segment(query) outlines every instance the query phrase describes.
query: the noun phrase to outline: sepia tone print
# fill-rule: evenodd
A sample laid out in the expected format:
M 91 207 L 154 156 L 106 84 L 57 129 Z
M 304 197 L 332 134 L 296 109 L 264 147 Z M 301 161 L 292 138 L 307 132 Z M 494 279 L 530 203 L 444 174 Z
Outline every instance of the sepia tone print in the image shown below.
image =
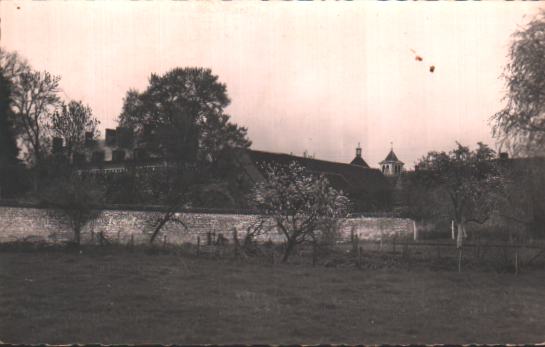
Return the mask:
M 545 14 L 542 3 L 232 2 L 39 2 L 1 1 L 0 16 L 0 343 L 10 344 L 501 344 L 544 343 L 543 292 L 545 278 Z

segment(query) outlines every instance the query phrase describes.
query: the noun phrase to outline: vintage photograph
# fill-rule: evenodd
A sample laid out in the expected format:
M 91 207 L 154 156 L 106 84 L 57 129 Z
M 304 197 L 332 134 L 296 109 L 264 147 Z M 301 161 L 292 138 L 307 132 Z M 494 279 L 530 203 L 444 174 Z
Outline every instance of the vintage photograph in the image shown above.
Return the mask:
M 162 1 L 6 1 L 0 1 L 0 344 L 259 344 L 263 345 L 374 344 L 545 344 L 545 136 L 545 4 L 538 2 Z

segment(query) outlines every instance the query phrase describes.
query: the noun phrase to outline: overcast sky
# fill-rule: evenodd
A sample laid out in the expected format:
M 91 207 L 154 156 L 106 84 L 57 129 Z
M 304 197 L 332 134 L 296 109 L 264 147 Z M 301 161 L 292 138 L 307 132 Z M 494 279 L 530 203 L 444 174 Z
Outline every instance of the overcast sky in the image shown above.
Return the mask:
M 531 18 L 542 5 L 538 3 L 506 2 L 478 3 L 318 2 L 36 2 L 0 1 L 1 45 L 8 50 L 15 50 L 28 59 L 34 68 L 60 75 L 64 99 L 80 99 L 90 105 L 103 128 L 115 126 L 125 93 L 130 88 L 145 89 L 150 72 L 162 73 L 174 67 L 199 66 L 211 68 L 227 86 L 232 102 L 227 111 L 237 123 L 247 127 L 255 149 L 300 154 L 305 150 L 321 159 L 348 162 L 354 157 L 354 147 L 361 141 L 364 159 L 373 167 L 388 154 L 391 141 L 399 158 L 409 166 L 430 150 L 446 150 L 452 148 L 456 141 L 474 146 L 478 140 L 494 146 L 488 118 L 501 108 L 504 83 L 499 77 L 505 64 L 512 33 Z M 428 68 L 435 65 L 433 74 Z

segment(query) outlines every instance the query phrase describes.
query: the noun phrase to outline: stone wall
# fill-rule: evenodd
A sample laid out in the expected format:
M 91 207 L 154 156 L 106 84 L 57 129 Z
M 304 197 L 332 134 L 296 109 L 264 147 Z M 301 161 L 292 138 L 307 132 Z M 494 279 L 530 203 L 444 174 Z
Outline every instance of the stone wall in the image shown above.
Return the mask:
M 50 242 L 58 242 L 71 240 L 72 235 L 70 225 L 54 211 L 40 208 L 24 207 L 0 207 L 0 242 L 6 242 L 20 240 L 40 240 Z M 248 228 L 255 224 L 258 219 L 258 215 L 238 214 L 196 213 L 181 213 L 179 217 L 183 221 L 187 228 L 180 224 L 171 222 L 165 225 L 162 234 L 167 236 L 167 242 L 179 244 L 186 242 L 196 243 L 199 235 L 202 243 L 206 241 L 207 232 L 222 234 L 230 240 L 233 235 L 233 228 L 237 228 L 240 239 L 244 236 Z M 97 219 L 87 224 L 82 231 L 82 242 L 88 242 L 95 239 L 100 232 L 108 239 L 125 243 L 133 239 L 135 243 L 148 241 L 155 221 L 161 216 L 161 212 L 150 211 L 118 210 L 103 210 Z M 349 238 L 352 231 L 364 239 L 375 239 L 388 238 L 396 235 L 403 237 L 412 238 L 414 230 L 412 220 L 399 218 L 373 218 L 359 217 L 343 219 L 341 230 L 342 237 Z M 261 239 L 279 241 L 283 239 L 274 229 L 270 220 L 264 225 L 271 231 Z

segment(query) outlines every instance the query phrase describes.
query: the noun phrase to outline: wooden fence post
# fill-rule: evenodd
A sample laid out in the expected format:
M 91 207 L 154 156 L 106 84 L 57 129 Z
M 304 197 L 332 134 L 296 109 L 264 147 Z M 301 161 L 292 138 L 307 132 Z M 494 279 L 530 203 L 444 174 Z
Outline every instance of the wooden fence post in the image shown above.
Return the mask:
M 200 256 L 200 236 L 197 236 L 197 257 Z
M 406 257 L 407 263 L 407 270 L 410 271 L 411 267 L 411 255 L 410 248 L 408 246 L 408 242 L 406 245 L 407 249 L 406 247 L 406 251 L 407 259 Z
M 462 265 L 462 247 L 459 247 L 458 250 L 458 272 L 461 273 Z
M 515 275 L 518 276 L 519 270 L 519 260 L 518 262 L 519 254 L 519 249 L 517 245 L 515 248 Z
M 165 234 L 163 237 L 163 249 L 166 249 L 166 243 L 167 237 Z
M 313 268 L 316 264 L 317 258 L 316 241 L 315 239 L 314 242 L 312 244 L 312 262 Z
M 360 245 L 358 248 L 358 268 L 361 269 L 362 265 L 362 248 Z
M 131 250 L 134 250 L 134 234 L 131 234 L 130 246 Z
M 234 257 L 237 258 L 238 258 L 239 254 L 239 245 L 238 236 L 238 232 L 236 227 L 234 227 L 233 230 L 233 234 L 234 252 Z

